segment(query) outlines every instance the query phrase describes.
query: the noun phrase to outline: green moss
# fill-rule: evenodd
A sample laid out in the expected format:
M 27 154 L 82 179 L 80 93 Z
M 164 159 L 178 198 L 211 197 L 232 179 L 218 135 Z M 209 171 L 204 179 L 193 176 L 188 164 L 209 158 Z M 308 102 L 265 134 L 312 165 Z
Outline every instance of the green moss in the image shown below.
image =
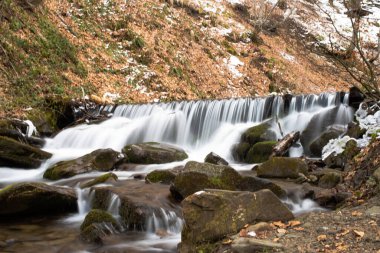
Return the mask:
M 242 140 L 252 145 L 256 144 L 257 142 L 273 140 L 274 138 L 270 132 L 270 127 L 271 127 L 269 123 L 263 123 L 256 126 L 254 126 L 245 131 L 242 136 Z
M 111 179 L 114 179 L 112 180 L 117 181 L 118 179 L 117 175 L 113 173 L 109 172 L 111 173 L 107 173 L 100 176 L 80 186 L 82 187 L 79 188 L 85 189 L 83 188 L 88 188 L 98 184 L 104 183 Z
M 244 161 L 248 163 L 261 163 L 267 161 L 272 153 L 273 148 L 276 144 L 278 142 L 274 141 L 268 141 L 264 142 L 259 142 L 253 145 L 249 150 L 246 156 Z
M 237 56 L 238 54 L 234 47 L 226 40 L 224 40 L 223 42 L 222 40 L 222 45 L 226 50 L 229 53 L 233 55 Z
M 82 231 L 88 227 L 89 226 L 95 223 L 107 223 L 111 224 L 115 227 L 117 227 L 117 222 L 113 216 L 105 211 L 98 209 L 93 209 L 86 215 L 85 219 L 81 225 L 80 227 L 81 231 Z
M 172 172 L 168 170 L 156 170 L 151 172 L 146 176 L 146 180 L 150 182 L 155 183 L 171 184 L 174 180 L 176 175 Z

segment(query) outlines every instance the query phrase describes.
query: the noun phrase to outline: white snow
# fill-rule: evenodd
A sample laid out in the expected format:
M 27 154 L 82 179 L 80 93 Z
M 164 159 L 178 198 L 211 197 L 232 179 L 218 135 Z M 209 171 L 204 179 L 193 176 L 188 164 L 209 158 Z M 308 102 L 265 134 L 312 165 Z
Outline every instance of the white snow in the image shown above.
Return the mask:
M 199 191 L 193 194 L 198 195 L 200 195 L 206 192 L 204 191 Z
M 286 60 L 291 62 L 295 62 L 295 57 L 291 55 L 284 52 L 280 52 L 281 56 Z
M 356 140 L 348 136 L 343 136 L 345 137 L 330 140 L 328 144 L 325 146 L 324 147 L 322 151 L 322 160 L 324 160 L 329 156 L 332 154 L 337 155 L 342 153 L 343 152 L 347 142 L 351 140 Z
M 237 68 L 240 66 L 244 66 L 244 64 L 240 59 L 235 56 L 231 55 L 229 59 L 223 59 L 223 61 L 226 65 L 229 70 L 232 74 L 234 78 L 239 78 L 243 76 L 243 75 Z
M 256 233 L 253 231 L 251 231 L 246 234 L 251 237 L 256 237 Z

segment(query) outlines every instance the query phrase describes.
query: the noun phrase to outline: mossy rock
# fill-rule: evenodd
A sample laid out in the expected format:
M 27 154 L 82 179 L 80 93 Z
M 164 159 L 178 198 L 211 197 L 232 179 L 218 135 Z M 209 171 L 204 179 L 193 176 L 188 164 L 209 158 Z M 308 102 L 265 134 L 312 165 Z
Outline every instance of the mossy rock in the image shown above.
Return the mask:
M 267 161 L 272 153 L 273 149 L 277 142 L 275 141 L 266 141 L 264 142 L 259 142 L 253 145 L 249 150 L 244 160 L 245 162 L 250 163 L 261 163 Z
M 235 190 L 239 189 L 239 185 L 242 179 L 241 175 L 236 171 L 232 167 L 223 165 L 216 165 L 208 163 L 200 163 L 193 161 L 189 161 L 185 166 L 182 172 L 178 174 L 175 178 L 171 191 L 174 197 L 186 198 L 188 196 L 196 192 L 203 190 L 207 188 L 229 190 Z
M 145 179 L 147 182 L 156 183 L 170 184 L 173 183 L 176 176 L 176 174 L 169 170 L 154 170 L 147 175 Z
M 25 217 L 35 215 L 61 213 L 77 211 L 77 197 L 74 190 L 70 188 L 54 186 L 41 183 L 17 183 L 0 190 L 0 216 L 17 216 L 21 215 Z
M 240 161 L 244 161 L 246 156 L 248 152 L 251 147 L 252 146 L 248 143 L 246 142 L 242 142 L 235 145 L 232 150 L 232 156 L 233 156 L 235 160 Z
M 342 181 L 342 177 L 340 173 L 338 172 L 329 172 L 325 174 L 319 179 L 318 186 L 323 188 L 327 188 L 329 189 L 334 187 L 337 185 Z
M 357 143 L 355 139 L 350 139 L 346 144 L 343 152 L 339 154 L 332 153 L 327 157 L 323 160 L 328 167 L 333 168 L 338 168 L 343 169 L 346 164 L 351 160 L 360 152 L 360 148 L 357 147 Z
M 98 209 L 92 209 L 86 216 L 83 222 L 80 227 L 81 231 L 82 231 L 89 226 L 95 223 L 106 223 L 110 224 L 115 227 L 119 226 L 116 220 L 112 215 L 105 211 Z
M 257 170 L 257 176 L 261 177 L 276 178 L 298 178 L 300 173 L 305 174 L 303 175 L 308 175 L 308 166 L 306 162 L 299 158 L 279 157 L 272 157 L 267 161 L 260 165 Z
M 76 159 L 68 161 L 63 161 L 56 164 L 48 168 L 45 172 L 43 176 L 45 179 L 55 180 L 72 177 L 76 175 L 90 172 L 95 171 L 109 171 L 113 169 L 115 165 L 120 159 L 120 153 L 117 152 L 111 149 L 99 149 L 91 153 Z
M 270 131 L 271 125 L 269 122 L 265 122 L 256 126 L 254 126 L 248 129 L 243 133 L 242 138 L 243 141 L 253 145 L 259 142 L 268 141 L 272 141 L 276 140 L 276 135 L 271 129 Z
M 51 157 L 53 155 L 49 153 L 37 148 L 17 141 L 10 138 L 0 136 L 0 166 L 6 167 L 21 168 L 29 168 L 31 169 L 39 167 L 43 161 Z
M 181 149 L 171 145 L 152 142 L 147 143 L 135 144 L 125 146 L 122 151 L 126 155 L 129 162 L 139 164 L 161 164 L 174 162 L 178 161 L 182 161 L 188 158 L 188 155 Z
M 357 139 L 362 138 L 366 131 L 366 129 L 361 129 L 358 123 L 354 122 L 350 122 L 347 127 L 347 130 L 346 135 L 352 138 Z
M 83 188 L 88 188 L 93 186 L 99 184 L 111 181 L 117 181 L 118 179 L 117 175 L 113 173 L 109 172 L 111 173 L 107 173 L 100 176 L 81 185 L 80 188 L 85 189 Z
M 272 191 L 277 197 L 282 198 L 286 197 L 287 195 L 287 191 L 282 188 L 278 185 L 274 183 L 269 180 L 261 178 L 250 176 L 244 176 L 241 181 L 239 185 L 239 190 L 244 191 L 248 191 L 255 192 L 263 189 L 267 189 Z
M 81 233 L 81 239 L 87 242 L 92 243 L 102 244 L 102 238 L 114 232 L 118 228 L 118 224 L 116 220 L 112 215 L 105 211 L 97 209 L 92 209 L 86 216 L 83 222 L 80 227 Z
M 38 132 L 41 136 L 46 136 L 50 137 L 51 136 L 55 133 L 59 131 L 59 129 L 57 125 L 57 117 L 56 113 L 51 110 L 45 109 L 47 110 L 42 110 L 36 111 L 34 110 L 28 114 L 28 118 L 32 121 L 36 128 Z

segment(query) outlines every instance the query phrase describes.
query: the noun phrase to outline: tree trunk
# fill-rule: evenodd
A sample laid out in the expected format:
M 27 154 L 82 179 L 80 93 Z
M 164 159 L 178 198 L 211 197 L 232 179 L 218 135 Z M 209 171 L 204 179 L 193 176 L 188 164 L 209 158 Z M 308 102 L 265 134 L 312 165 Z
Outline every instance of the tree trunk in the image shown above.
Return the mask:
M 288 134 L 274 146 L 271 156 L 282 156 L 286 154 L 289 149 L 293 144 L 299 140 L 300 136 L 300 132 L 298 131 L 296 132 L 292 132 Z

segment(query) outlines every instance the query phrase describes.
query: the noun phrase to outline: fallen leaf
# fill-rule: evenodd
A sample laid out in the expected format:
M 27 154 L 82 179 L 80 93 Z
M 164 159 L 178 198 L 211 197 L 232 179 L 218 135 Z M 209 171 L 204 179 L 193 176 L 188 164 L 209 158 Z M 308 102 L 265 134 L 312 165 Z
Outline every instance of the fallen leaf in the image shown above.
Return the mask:
M 346 235 L 351 231 L 347 229 L 343 229 L 343 231 L 337 234 L 338 237 Z
M 240 229 L 239 236 L 242 237 L 247 237 L 247 230 L 246 229 L 242 229 L 241 231 Z
M 365 233 L 362 231 L 357 230 L 353 230 L 354 234 L 359 237 L 360 237 L 360 238 L 364 236 Z
M 281 228 L 277 229 L 277 232 L 281 234 L 284 234 L 288 231 L 284 230 L 286 229 Z
M 353 216 L 362 216 L 363 214 L 363 213 L 356 211 L 354 211 L 350 214 Z
M 368 224 L 369 224 L 373 226 L 377 226 L 377 225 L 376 221 L 371 220 Z
M 294 230 L 299 231 L 303 231 L 306 230 L 302 227 L 295 227 Z
M 273 242 L 277 242 L 281 239 L 279 238 L 275 238 L 274 237 Z
M 286 228 L 287 227 L 285 223 L 284 225 L 284 223 L 280 221 L 276 221 L 276 222 L 271 223 L 277 227 L 282 228 Z
M 327 236 L 323 234 L 324 235 L 319 235 L 317 238 L 318 241 L 325 241 L 327 238 Z
M 251 237 L 255 237 L 258 235 L 253 231 L 251 231 L 246 234 Z
M 301 224 L 301 222 L 296 220 L 293 220 L 288 222 L 288 226 L 292 227 L 297 226 Z
M 243 228 L 245 228 L 249 227 L 249 224 L 245 224 Z
M 231 244 L 232 242 L 232 240 L 230 239 L 226 239 L 222 241 L 222 244 L 227 245 L 227 244 Z

